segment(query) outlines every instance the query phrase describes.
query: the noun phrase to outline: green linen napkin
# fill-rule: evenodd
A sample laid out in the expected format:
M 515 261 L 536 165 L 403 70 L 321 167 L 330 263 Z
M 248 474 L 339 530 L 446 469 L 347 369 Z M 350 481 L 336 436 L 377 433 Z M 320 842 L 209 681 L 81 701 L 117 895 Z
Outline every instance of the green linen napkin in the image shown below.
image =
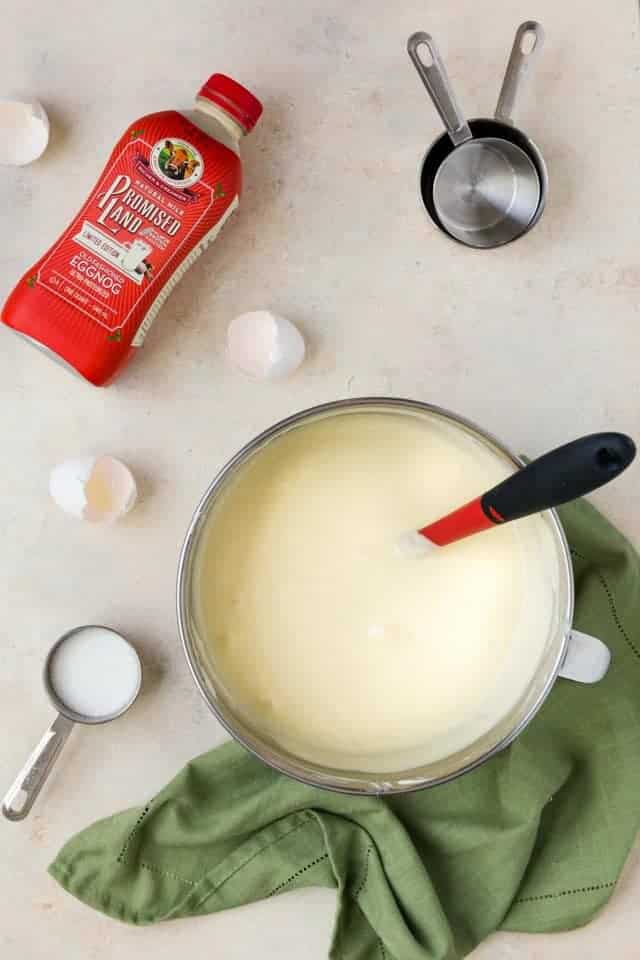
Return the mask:
M 69 841 L 49 869 L 52 875 L 73 895 L 116 919 L 136 924 L 207 914 L 305 886 L 337 887 L 340 902 L 330 955 L 338 960 L 458 960 L 495 929 L 535 932 L 563 930 L 583 924 L 608 900 L 635 836 L 640 816 L 640 573 L 638 556 L 620 534 L 591 506 L 581 501 L 560 511 L 572 548 L 577 590 L 576 628 L 599 635 L 612 649 L 613 661 L 606 679 L 590 687 L 559 680 L 537 717 L 511 747 L 457 781 L 413 794 L 381 799 L 344 796 L 301 785 L 271 771 L 233 742 L 196 759 L 146 805 L 96 823 Z

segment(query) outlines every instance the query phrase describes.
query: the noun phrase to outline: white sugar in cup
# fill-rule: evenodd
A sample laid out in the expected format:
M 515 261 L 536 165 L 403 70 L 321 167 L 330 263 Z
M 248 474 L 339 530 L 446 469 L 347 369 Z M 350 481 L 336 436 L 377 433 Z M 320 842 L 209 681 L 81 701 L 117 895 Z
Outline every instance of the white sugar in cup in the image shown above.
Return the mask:
M 52 700 L 60 711 L 75 720 L 88 723 L 100 723 L 117 717 L 133 703 L 140 688 L 142 671 L 139 657 L 133 647 L 120 634 L 109 628 L 101 626 L 85 626 L 72 631 L 61 638 L 49 654 L 45 668 L 45 685 Z
M 48 653 L 44 669 L 44 683 L 50 699 L 59 712 L 6 794 L 2 806 L 2 813 L 8 820 L 17 821 L 27 816 L 75 723 L 101 724 L 119 717 L 133 704 L 141 688 L 142 670 L 140 658 L 131 644 L 118 632 L 103 626 L 90 625 L 76 628 L 59 638 Z

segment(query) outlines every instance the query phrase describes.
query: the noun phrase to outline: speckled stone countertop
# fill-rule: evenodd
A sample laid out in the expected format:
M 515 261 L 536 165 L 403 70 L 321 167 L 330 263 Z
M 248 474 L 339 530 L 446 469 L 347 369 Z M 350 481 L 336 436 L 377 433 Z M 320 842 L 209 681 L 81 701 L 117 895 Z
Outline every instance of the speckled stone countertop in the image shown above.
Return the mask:
M 635 0 L 585 5 L 577 0 L 437 0 L 421 3 L 222 0 L 148 4 L 22 1 L 2 18 L 2 86 L 41 97 L 51 114 L 51 147 L 32 168 L 1 170 L 0 189 L 4 242 L 0 251 L 0 297 L 60 232 L 89 190 L 113 143 L 132 118 L 153 110 L 184 107 L 211 71 L 229 72 L 264 100 L 265 116 L 244 145 L 246 188 L 241 213 L 221 239 L 197 264 L 164 308 L 136 361 L 114 387 L 99 391 L 74 378 L 6 332 L 0 331 L 1 569 L 4 651 L 0 687 L 0 774 L 7 786 L 53 715 L 39 681 L 44 654 L 55 637 L 79 622 L 110 622 L 135 640 L 147 664 L 144 695 L 127 716 L 106 728 L 76 730 L 32 817 L 22 824 L 0 823 L 0 947 L 4 957 L 31 960 L 119 960 L 215 955 L 225 959 L 327 957 L 335 895 L 314 889 L 217 916 L 134 930 L 97 915 L 61 892 L 44 869 L 64 840 L 91 820 L 145 800 L 191 757 L 225 739 L 191 682 L 177 639 L 173 604 L 177 554 L 194 505 L 215 471 L 250 436 L 293 410 L 337 397 L 375 393 L 405 395 L 441 404 L 474 419 L 515 448 L 534 454 L 588 430 L 616 428 L 640 437 L 638 151 L 640 147 L 640 53 Z M 462 104 L 472 117 L 492 113 L 515 27 L 530 16 L 545 24 L 547 43 L 516 121 L 536 139 L 547 159 L 552 183 L 548 211 L 527 238 L 496 252 L 470 252 L 441 237 L 426 219 L 417 201 L 417 170 L 423 151 L 441 128 L 405 52 L 406 37 L 425 28 L 439 40 Z M 633 856 L 609 906 L 587 929 L 555 937 L 499 936 L 480 946 L 473 960 L 601 960 L 636 960 L 640 864 Z M 108 530 L 81 525 L 57 511 L 46 496 L 48 470 L 58 460 L 91 451 L 115 453 L 131 465 L 141 480 L 143 501 L 127 521 Z M 223 350 L 226 323 L 240 310 L 273 307 L 300 324 L 311 348 L 308 362 L 289 383 L 252 384 L 227 368 Z M 640 543 L 640 490 L 637 467 L 594 499 L 635 542 Z

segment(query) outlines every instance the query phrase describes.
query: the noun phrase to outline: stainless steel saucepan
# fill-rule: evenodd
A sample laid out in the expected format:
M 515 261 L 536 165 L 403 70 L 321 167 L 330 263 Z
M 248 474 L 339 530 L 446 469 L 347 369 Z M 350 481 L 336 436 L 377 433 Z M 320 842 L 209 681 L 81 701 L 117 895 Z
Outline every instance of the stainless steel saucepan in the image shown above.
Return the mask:
M 420 402 L 396 398 L 364 398 L 331 402 L 296 414 L 268 429 L 238 452 L 213 480 L 196 510 L 182 550 L 178 576 L 178 623 L 183 646 L 192 675 L 210 709 L 238 741 L 269 765 L 287 775 L 312 785 L 343 792 L 363 794 L 402 793 L 445 782 L 474 768 L 511 743 L 530 722 L 550 692 L 558 676 L 590 683 L 603 678 L 609 663 L 609 651 L 601 641 L 572 629 L 574 582 L 569 548 L 555 510 L 544 511 L 545 539 L 549 547 L 549 586 L 554 610 L 545 634 L 544 652 L 523 696 L 506 717 L 472 743 L 445 757 L 411 769 L 366 771 L 337 769 L 293 755 L 246 720 L 229 695 L 197 613 L 200 605 L 198 578 L 194 573 L 203 532 L 215 519 L 215 508 L 219 501 L 265 449 L 291 430 L 303 430 L 309 424 L 322 419 L 386 413 L 436 424 L 442 421 L 469 435 L 512 468 L 523 467 L 523 461 L 481 428 L 443 409 Z

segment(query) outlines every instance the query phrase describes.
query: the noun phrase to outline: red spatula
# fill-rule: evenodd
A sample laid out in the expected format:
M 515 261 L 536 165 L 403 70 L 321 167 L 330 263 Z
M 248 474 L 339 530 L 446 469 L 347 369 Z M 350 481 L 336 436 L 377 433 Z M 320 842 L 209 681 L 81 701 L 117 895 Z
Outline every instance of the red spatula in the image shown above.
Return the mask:
M 414 552 L 429 552 L 432 547 L 442 547 L 495 526 L 549 509 L 587 494 L 617 477 L 634 459 L 636 451 L 635 445 L 631 438 L 621 433 L 606 432 L 589 435 L 573 441 L 544 454 L 490 490 L 445 516 L 416 531 L 405 534 L 402 540 L 402 549 Z

